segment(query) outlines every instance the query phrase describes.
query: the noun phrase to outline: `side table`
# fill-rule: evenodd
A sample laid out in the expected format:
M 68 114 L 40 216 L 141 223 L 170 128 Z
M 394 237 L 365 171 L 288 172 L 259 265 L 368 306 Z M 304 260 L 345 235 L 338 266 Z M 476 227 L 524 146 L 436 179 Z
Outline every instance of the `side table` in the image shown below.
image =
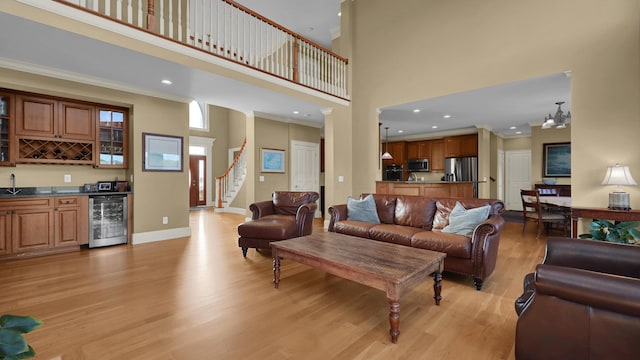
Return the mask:
M 577 239 L 578 235 L 577 233 L 578 219 L 581 218 L 587 218 L 608 220 L 621 221 L 640 221 L 640 210 L 614 210 L 607 208 L 593 208 L 571 207 L 572 231 L 572 237 Z

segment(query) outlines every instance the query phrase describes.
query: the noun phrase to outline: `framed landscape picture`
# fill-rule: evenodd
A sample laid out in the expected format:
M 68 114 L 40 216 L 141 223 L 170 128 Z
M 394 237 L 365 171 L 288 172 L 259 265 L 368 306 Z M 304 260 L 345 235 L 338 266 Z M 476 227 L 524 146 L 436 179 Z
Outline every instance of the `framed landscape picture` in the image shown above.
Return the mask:
M 172 171 L 181 172 L 183 168 L 182 160 L 183 156 L 183 138 L 180 136 L 172 136 L 147 133 L 143 133 L 143 171 Z
M 274 173 L 285 173 L 285 150 L 277 149 L 261 148 L 261 172 Z
M 543 144 L 543 177 L 571 177 L 571 146 L 570 142 L 565 142 L 563 143 L 551 143 Z

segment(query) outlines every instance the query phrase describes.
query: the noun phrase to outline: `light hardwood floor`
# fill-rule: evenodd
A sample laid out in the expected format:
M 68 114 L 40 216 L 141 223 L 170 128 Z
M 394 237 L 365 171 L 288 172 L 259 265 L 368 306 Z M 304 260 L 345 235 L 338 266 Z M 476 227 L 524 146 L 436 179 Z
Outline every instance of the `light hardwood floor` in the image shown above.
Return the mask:
M 535 226 L 528 226 L 526 235 L 521 235 L 522 224 L 507 222 L 502 236 L 496 270 L 486 281 L 482 291 L 475 291 L 471 278 L 445 273 L 442 288 L 443 299 L 439 307 L 433 303 L 432 282 L 427 282 L 401 297 L 399 344 L 392 344 L 388 332 L 388 302 L 383 292 L 286 260 L 282 261 L 280 289 L 272 287 L 272 257 L 250 249 L 246 260 L 237 245 L 236 227 L 244 217 L 205 210 L 190 212 L 192 237 L 132 246 L 116 246 L 37 258 L 0 262 L 0 313 L 32 315 L 44 321 L 44 325 L 26 336 L 38 354 L 36 359 L 476 359 L 512 359 L 516 318 L 513 301 L 520 295 L 523 276 L 533 270 L 543 257 L 545 238 L 535 239 Z

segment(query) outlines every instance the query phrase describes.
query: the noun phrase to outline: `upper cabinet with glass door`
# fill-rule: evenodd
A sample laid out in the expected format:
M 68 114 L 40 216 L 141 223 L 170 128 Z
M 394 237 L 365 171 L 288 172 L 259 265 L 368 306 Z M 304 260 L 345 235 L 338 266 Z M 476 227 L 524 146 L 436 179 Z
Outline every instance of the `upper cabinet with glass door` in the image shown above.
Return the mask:
M 127 116 L 128 110 L 120 108 L 112 108 L 98 107 L 99 131 L 98 137 L 99 141 L 99 154 L 96 166 L 98 167 L 127 168 L 127 126 L 128 122 Z
M 5 166 L 10 165 L 10 160 L 9 153 L 10 147 L 9 142 L 11 138 L 9 131 L 12 125 L 10 120 L 13 108 L 12 96 L 9 94 L 0 92 L 0 165 Z

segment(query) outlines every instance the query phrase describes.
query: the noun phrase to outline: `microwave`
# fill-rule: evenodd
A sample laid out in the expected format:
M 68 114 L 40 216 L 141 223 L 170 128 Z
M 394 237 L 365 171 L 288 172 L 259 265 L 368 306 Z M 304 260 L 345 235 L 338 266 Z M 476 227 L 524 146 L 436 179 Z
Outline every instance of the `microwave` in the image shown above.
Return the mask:
M 411 172 L 429 172 L 429 160 L 427 159 L 416 159 L 414 160 L 408 160 L 408 171 Z

